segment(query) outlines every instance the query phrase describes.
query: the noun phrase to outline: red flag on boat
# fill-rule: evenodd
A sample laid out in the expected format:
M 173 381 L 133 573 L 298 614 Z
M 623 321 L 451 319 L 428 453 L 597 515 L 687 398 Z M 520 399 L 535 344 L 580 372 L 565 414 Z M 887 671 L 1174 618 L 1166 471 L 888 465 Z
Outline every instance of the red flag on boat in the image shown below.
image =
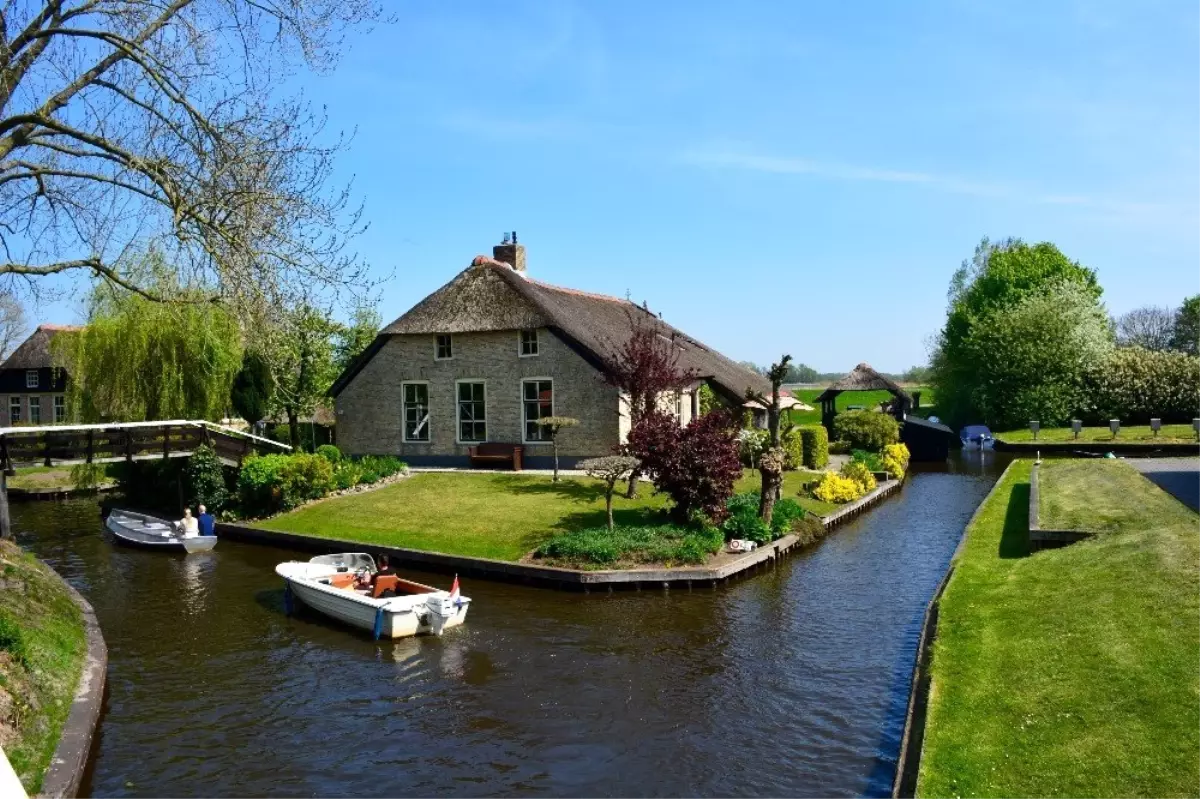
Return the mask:
M 457 574 L 456 573 L 449 595 L 449 600 L 457 600 L 460 596 L 460 588 Z

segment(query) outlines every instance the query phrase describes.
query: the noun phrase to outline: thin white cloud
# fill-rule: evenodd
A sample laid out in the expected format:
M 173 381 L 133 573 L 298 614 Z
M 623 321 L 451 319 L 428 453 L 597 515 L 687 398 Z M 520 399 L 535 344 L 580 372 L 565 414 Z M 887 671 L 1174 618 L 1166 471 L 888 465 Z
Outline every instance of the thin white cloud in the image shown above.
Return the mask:
M 1135 202 L 1082 194 L 1052 193 L 1011 184 L 984 181 L 931 173 L 870 167 L 784 156 L 767 156 L 727 149 L 692 149 L 682 153 L 678 158 L 682 163 L 707 168 L 738 170 L 780 175 L 800 175 L 838 181 L 892 183 L 915 185 L 946 193 L 1011 200 L 1036 204 L 1080 207 L 1113 213 L 1135 215 L 1177 213 L 1181 210 L 1192 211 L 1159 203 Z

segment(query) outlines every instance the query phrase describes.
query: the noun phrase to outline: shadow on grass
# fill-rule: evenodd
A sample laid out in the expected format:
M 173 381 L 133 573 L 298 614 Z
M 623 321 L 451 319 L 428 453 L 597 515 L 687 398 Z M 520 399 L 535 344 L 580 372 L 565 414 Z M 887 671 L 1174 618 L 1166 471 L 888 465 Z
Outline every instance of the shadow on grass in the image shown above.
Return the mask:
M 614 507 L 613 517 L 615 527 L 634 527 L 655 526 L 671 522 L 668 514 L 664 509 L 636 508 L 624 508 Z M 553 528 L 565 532 L 591 528 L 604 527 L 608 524 L 605 511 L 603 507 L 599 509 L 565 514 Z
M 577 502 L 590 503 L 598 501 L 603 502 L 605 494 L 603 486 L 599 483 L 587 482 L 572 479 L 562 480 L 556 483 L 547 478 L 543 480 L 516 483 L 506 489 L 515 494 L 529 494 L 552 495 Z
M 1029 553 L 1029 517 L 1030 485 L 1026 483 L 1018 483 L 1012 487 L 1005 516 L 1002 536 L 999 546 L 999 557 L 1004 559 L 1028 557 Z

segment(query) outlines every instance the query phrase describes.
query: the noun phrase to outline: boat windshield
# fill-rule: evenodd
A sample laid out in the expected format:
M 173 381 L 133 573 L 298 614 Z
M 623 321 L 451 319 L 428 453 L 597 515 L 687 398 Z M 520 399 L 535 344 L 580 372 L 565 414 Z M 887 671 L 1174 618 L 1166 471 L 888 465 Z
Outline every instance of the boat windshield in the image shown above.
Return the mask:
M 310 563 L 334 566 L 340 571 L 344 571 L 355 572 L 364 568 L 371 572 L 376 571 L 376 566 L 372 557 L 365 553 L 342 553 L 315 557 L 311 559 Z

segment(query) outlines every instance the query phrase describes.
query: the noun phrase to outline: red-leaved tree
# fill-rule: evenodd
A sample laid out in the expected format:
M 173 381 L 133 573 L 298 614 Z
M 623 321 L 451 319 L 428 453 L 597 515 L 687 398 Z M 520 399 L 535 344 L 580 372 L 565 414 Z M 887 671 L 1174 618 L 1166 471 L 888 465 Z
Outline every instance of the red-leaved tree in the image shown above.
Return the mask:
M 697 418 L 681 429 L 673 417 L 653 409 L 630 431 L 628 450 L 641 461 L 643 470 L 651 476 L 658 491 L 668 494 L 674 503 L 672 514 L 676 521 L 686 524 L 694 512 L 701 512 L 717 524 L 726 516 L 726 504 L 741 473 L 737 438 L 738 426 L 733 416 L 724 411 L 716 411 Z
M 622 391 L 628 406 L 631 428 L 636 427 L 644 418 L 658 410 L 657 402 L 660 395 L 667 392 L 676 392 L 698 379 L 698 373 L 691 369 L 682 368 L 679 364 L 680 350 L 673 344 L 673 335 L 667 327 L 658 324 L 647 310 L 627 310 L 631 334 L 621 345 L 609 353 L 603 380 Z M 640 469 L 630 475 L 627 496 L 634 497 Z

